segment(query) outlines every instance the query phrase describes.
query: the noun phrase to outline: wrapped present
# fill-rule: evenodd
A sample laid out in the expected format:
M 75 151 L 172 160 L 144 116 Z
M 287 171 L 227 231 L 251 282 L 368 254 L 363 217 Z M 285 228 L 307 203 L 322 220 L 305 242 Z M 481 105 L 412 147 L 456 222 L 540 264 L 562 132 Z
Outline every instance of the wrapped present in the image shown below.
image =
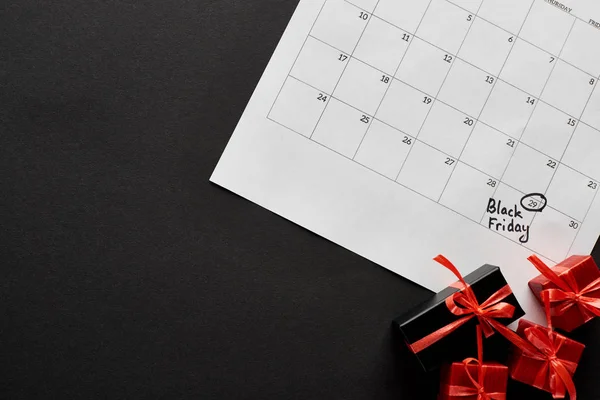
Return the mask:
M 557 333 L 548 328 L 533 323 L 526 320 L 521 320 L 516 333 L 531 346 L 516 346 L 509 363 L 510 374 L 513 379 L 549 392 L 557 399 L 564 398 L 568 390 L 571 400 L 576 400 L 575 386 L 572 379 L 584 349 L 584 345 Z
M 508 367 L 498 363 L 488 363 L 483 361 L 483 347 L 480 327 L 478 325 L 477 330 L 478 359 L 471 358 L 466 359 L 462 362 L 456 362 L 442 369 L 442 373 L 440 389 L 438 400 L 505 400 L 506 396 L 508 376 Z
M 475 327 L 480 324 L 486 338 L 492 336 L 495 330 L 509 330 L 505 326 L 523 316 L 524 312 L 498 267 L 485 265 L 463 278 L 455 266 L 441 255 L 434 259 L 454 273 L 459 280 L 454 284 L 395 320 L 394 324 L 411 351 L 415 354 L 424 370 L 429 371 L 439 368 L 443 363 L 463 359 L 476 352 L 476 344 L 472 337 Z M 501 337 L 497 337 L 494 346 L 498 349 L 508 345 Z
M 573 255 L 552 268 L 548 267 L 537 256 L 533 255 L 529 259 L 541 274 L 529 282 L 529 286 L 537 298 L 542 302 L 542 293 L 547 292 L 549 296 L 551 318 L 554 327 L 569 332 L 600 315 L 600 271 L 591 256 Z

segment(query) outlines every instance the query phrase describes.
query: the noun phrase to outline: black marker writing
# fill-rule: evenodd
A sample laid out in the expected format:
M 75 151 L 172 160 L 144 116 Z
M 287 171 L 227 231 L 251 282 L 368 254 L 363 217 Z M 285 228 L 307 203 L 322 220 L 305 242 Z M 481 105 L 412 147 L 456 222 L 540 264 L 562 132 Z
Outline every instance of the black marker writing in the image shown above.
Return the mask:
M 524 233 L 519 238 L 520 243 L 527 243 L 529 239 L 529 225 L 519 223 L 518 220 L 523 218 L 521 210 L 519 210 L 517 205 L 509 208 L 503 207 L 501 201 L 490 198 L 488 202 L 487 213 L 494 215 L 489 217 L 488 228 L 500 232 L 511 232 Z

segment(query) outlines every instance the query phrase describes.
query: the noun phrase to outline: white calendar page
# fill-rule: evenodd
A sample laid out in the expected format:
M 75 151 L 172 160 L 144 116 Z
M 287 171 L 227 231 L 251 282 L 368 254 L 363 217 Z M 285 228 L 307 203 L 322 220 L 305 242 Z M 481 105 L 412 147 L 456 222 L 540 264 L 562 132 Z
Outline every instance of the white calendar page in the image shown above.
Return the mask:
M 531 318 L 539 319 L 540 309 L 530 295 L 526 282 L 538 273 L 525 259 L 534 251 L 551 263 L 560 261 L 570 254 L 589 254 L 598 237 L 600 225 L 600 89 L 600 2 L 593 0 L 302 0 L 210 180 L 367 258 L 436 292 L 456 279 L 430 259 L 442 252 L 466 274 L 485 263 L 499 265 Z

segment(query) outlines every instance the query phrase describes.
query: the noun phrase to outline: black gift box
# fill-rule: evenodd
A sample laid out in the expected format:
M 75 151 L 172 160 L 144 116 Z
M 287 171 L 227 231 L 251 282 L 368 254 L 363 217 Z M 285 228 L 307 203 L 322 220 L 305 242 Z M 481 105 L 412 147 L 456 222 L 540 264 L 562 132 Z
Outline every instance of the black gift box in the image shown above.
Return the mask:
M 462 317 L 451 314 L 444 300 L 460 290 L 453 287 L 448 287 L 403 315 L 394 320 L 393 324 L 407 344 L 412 344 Z M 477 355 L 476 334 L 477 317 L 473 318 L 453 332 L 416 354 L 417 359 L 425 371 L 435 370 L 445 363 L 460 361 Z M 499 268 L 486 264 L 464 278 L 471 287 L 480 305 L 496 292 L 504 287 L 507 283 Z M 497 361 L 504 364 L 510 347 L 509 342 L 496 332 L 484 342 L 486 351 L 485 358 L 489 361 Z M 515 306 L 515 311 L 512 318 L 500 318 L 496 319 L 500 324 L 507 325 L 525 315 L 525 314 L 513 293 L 501 301 Z

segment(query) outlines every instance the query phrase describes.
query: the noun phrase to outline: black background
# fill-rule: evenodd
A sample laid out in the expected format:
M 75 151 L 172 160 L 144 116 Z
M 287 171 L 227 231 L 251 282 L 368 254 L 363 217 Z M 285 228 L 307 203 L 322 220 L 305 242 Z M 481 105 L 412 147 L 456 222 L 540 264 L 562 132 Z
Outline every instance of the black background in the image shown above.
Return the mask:
M 410 367 L 405 354 L 395 351 L 390 329 L 391 318 L 430 295 L 427 291 L 207 181 L 297 4 L 297 0 L 156 0 L 54 1 L 6 0 L 0 4 L 1 237 L 0 305 L 3 319 L 0 334 L 0 398 L 127 399 L 158 398 L 237 399 L 435 399 L 437 376 L 424 376 Z M 600 325 L 597 320 L 578 331 L 574 337 L 589 344 L 576 377 L 581 400 L 600 398 L 595 391 L 600 375 Z M 510 383 L 510 398 L 549 399 L 549 395 L 517 383 Z

